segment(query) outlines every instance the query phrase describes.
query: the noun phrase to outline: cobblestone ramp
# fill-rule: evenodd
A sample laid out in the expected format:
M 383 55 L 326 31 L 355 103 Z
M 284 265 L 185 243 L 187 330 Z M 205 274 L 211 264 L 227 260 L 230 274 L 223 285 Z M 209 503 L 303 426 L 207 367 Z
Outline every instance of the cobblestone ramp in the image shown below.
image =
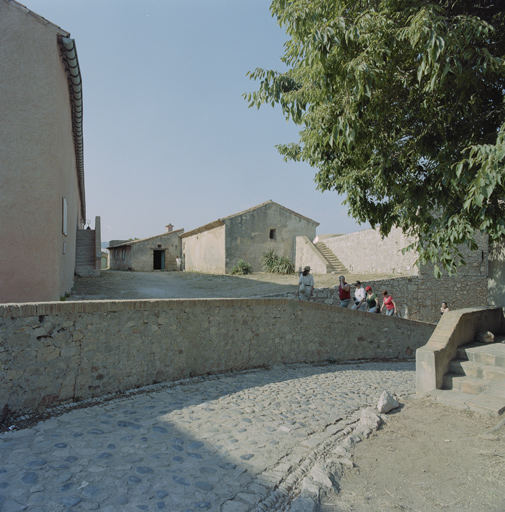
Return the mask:
M 415 370 L 413 362 L 326 365 L 292 365 L 190 380 L 179 383 L 153 386 L 139 394 L 74 410 L 49 419 L 27 429 L 0 434 L 0 510 L 5 511 L 29 510 L 33 512 L 79 510 L 131 511 L 146 510 L 231 512 L 288 510 L 301 479 L 315 461 L 324 455 L 354 420 L 358 411 L 376 403 L 384 388 L 401 397 L 415 392 Z

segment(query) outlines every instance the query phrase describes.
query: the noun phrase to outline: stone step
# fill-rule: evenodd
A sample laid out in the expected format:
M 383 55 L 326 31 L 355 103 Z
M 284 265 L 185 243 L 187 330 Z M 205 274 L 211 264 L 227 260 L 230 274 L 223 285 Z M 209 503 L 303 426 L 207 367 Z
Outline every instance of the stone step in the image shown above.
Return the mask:
M 438 389 L 429 393 L 436 401 L 452 407 L 486 414 L 493 416 L 498 416 L 505 412 L 505 397 L 496 396 L 487 392 L 476 395 L 455 390 L 443 390 Z
M 449 371 L 454 374 L 463 375 L 472 378 L 479 379 L 483 379 L 491 381 L 501 381 L 505 380 L 505 367 L 501 366 L 497 366 L 461 359 L 455 359 L 450 362 Z
M 490 386 L 489 382 L 480 378 L 472 378 L 459 374 L 451 373 L 444 374 L 443 389 L 450 390 L 452 389 L 475 395 L 482 393 L 488 390 Z
M 505 368 L 505 344 L 500 342 L 496 342 L 488 344 L 478 343 L 474 343 L 467 345 L 458 348 L 458 359 L 465 359 L 474 362 L 488 365 L 497 366 Z
M 316 247 L 326 260 L 327 260 L 331 267 L 331 270 L 335 272 L 345 273 L 348 271 L 345 267 L 331 250 L 322 242 L 317 242 L 315 245 Z

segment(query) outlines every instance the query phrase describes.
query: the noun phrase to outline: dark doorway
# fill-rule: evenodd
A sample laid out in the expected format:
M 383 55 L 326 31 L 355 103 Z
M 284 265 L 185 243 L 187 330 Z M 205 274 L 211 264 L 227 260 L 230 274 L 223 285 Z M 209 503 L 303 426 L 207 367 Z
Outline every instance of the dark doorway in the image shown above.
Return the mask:
M 165 270 L 165 250 L 154 250 L 153 261 L 153 269 L 156 270 Z

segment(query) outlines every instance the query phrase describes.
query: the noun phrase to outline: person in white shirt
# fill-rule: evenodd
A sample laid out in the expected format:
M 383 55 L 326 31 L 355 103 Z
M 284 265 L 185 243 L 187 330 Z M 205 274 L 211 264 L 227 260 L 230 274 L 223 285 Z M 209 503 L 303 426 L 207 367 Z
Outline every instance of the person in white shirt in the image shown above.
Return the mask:
M 300 273 L 297 294 L 301 300 L 305 301 L 309 301 L 313 296 L 314 284 L 314 279 L 312 275 L 310 275 L 310 267 L 306 266 L 301 274 Z
M 366 292 L 360 281 L 356 281 L 356 287 L 354 297 L 355 297 L 354 304 L 351 309 L 356 310 L 361 310 L 365 311 L 366 309 Z

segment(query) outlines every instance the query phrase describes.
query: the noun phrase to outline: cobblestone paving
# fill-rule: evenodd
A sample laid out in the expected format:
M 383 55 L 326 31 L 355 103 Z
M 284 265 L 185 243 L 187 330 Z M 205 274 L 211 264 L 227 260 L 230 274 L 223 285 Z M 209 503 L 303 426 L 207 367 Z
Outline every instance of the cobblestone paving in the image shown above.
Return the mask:
M 5 512 L 44 512 L 97 510 L 111 512 L 119 511 L 234 512 L 281 510 L 272 495 L 280 484 L 325 443 L 356 417 L 356 412 L 368 406 L 374 406 L 384 388 L 400 397 L 415 393 L 415 366 L 413 362 L 399 363 L 367 363 L 347 365 L 291 365 L 191 380 L 182 384 L 159 386 L 158 390 L 75 410 L 42 422 L 31 428 L 0 434 L 0 511 Z

